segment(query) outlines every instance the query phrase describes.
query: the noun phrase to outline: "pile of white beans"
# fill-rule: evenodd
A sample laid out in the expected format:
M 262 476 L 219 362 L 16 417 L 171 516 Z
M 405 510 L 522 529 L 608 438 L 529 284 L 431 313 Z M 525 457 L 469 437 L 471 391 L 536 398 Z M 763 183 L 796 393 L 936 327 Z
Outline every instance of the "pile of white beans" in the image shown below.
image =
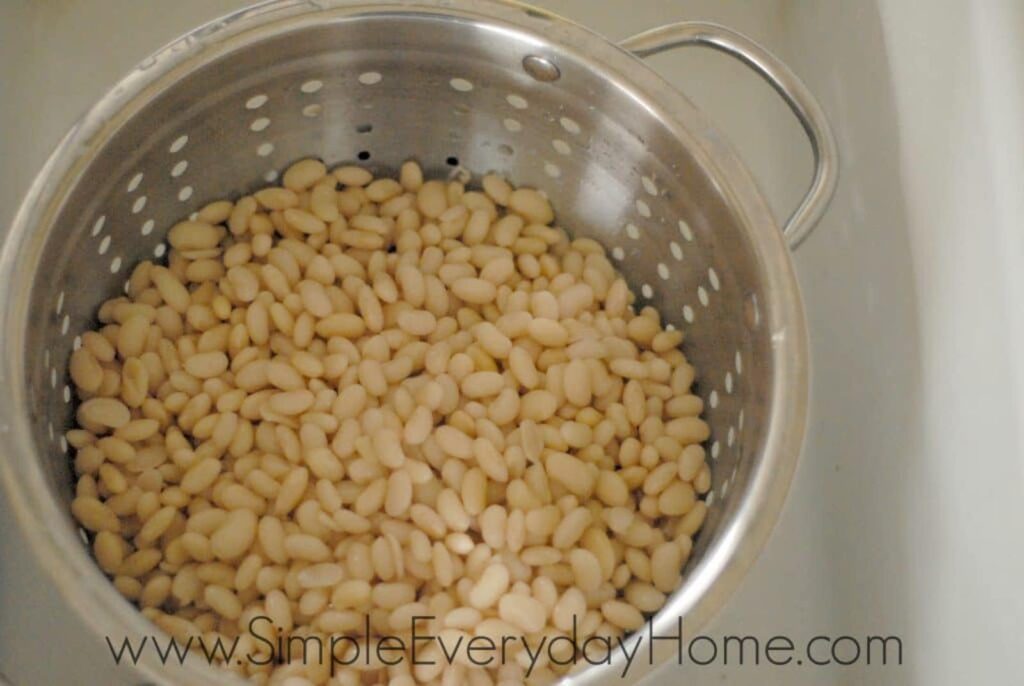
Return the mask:
M 546 196 L 491 175 L 474 191 L 455 181 L 425 180 L 417 163 L 405 162 L 396 181 L 350 165 L 329 172 L 322 162 L 306 158 L 284 172 L 281 183 L 236 200 L 214 202 L 170 230 L 168 265 L 143 262 L 132 273 L 126 294 L 101 305 L 97 330 L 84 333 L 69 365 L 80 400 L 76 427 L 67 433 L 78 478 L 72 513 L 91 534 L 96 561 L 122 593 L 173 637 L 239 637 L 239 654 L 265 655 L 270 648 L 247 633 L 251 618 L 264 614 L 287 636 L 361 635 L 368 616 L 372 635 L 408 635 L 414 615 L 434 615 L 417 633 L 456 637 L 518 635 L 530 641 L 568 635 L 576 619 L 579 640 L 592 635 L 620 636 L 640 627 L 674 590 L 703 519 L 710 475 L 701 443 L 710 435 L 700 398 L 690 393 L 695 371 L 679 349 L 682 332 L 663 328 L 655 309 L 632 310 L 633 295 L 598 243 L 551 226 L 554 216 Z M 443 660 L 432 646 L 418 659 L 435 664 L 357 665 L 332 670 L 328 660 L 286 665 L 226 664 L 263 684 L 509 684 L 526 682 L 527 655 L 512 645 L 508 661 L 485 668 Z M 569 669 L 542 658 L 528 681 L 549 682 Z

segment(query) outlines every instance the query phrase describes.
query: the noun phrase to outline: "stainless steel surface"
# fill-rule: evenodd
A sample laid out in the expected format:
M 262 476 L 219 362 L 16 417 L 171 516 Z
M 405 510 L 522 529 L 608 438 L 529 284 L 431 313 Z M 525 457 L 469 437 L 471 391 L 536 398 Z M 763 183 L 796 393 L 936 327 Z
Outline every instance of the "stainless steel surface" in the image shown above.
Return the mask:
M 3 435 L 12 455 L 0 468 L 8 498 L 37 555 L 67 601 L 100 635 L 140 635 L 153 629 L 115 592 L 92 562 L 67 511 L 71 480 L 60 435 L 71 417 L 65 365 L 76 334 L 89 327 L 98 302 L 118 291 L 133 263 L 162 251 L 162 235 L 173 221 L 211 199 L 256 188 L 265 175 L 304 155 L 321 155 L 334 164 L 370 154 L 369 165 L 391 171 L 409 155 L 439 173 L 451 155 L 474 174 L 494 170 L 549 191 L 563 224 L 576 234 L 594 236 L 610 248 L 633 286 L 689 334 L 684 349 L 702 374 L 698 382 L 713 430 L 714 504 L 683 585 L 654 623 L 657 633 L 674 626 L 678 614 L 690 635 L 723 605 L 764 542 L 781 506 L 803 437 L 807 389 L 807 344 L 800 298 L 779 230 L 744 167 L 701 114 L 644 65 L 598 36 L 546 13 L 480 0 L 436 4 L 380 3 L 372 5 L 288 2 L 263 5 L 200 28 L 144 62 L 97 105 L 64 140 L 35 181 L 0 251 L 0 273 L 7 282 L 32 284 L 0 304 L 0 317 L 10 335 L 0 339 L 1 377 L 11 391 L 0 402 Z M 207 679 L 210 670 L 194 663 L 172 678 L 148 655 L 139 672 L 154 681 Z M 558 68 L 555 82 L 538 81 L 525 72 L 522 58 L 535 54 Z M 585 671 L 580 681 L 612 679 L 616 666 Z
M 814 158 L 815 169 L 811 185 L 797 208 L 784 224 L 783 231 L 790 249 L 796 249 L 821 219 L 835 191 L 838 180 L 838 153 L 835 139 L 823 110 L 799 77 L 774 55 L 744 35 L 719 25 L 706 22 L 681 22 L 651 29 L 622 41 L 620 45 L 642 57 L 658 54 L 678 47 L 700 45 L 712 48 L 735 57 L 755 70 L 781 95 L 797 118 L 809 138 Z

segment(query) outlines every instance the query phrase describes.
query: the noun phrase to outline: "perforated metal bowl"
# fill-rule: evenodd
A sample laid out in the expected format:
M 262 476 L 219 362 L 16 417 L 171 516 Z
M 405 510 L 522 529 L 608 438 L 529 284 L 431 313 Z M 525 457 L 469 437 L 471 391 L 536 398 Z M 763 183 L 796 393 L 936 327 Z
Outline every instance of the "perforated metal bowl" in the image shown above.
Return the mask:
M 100 636 L 144 635 L 154 628 L 116 592 L 94 563 L 69 513 L 72 479 L 64 433 L 74 415 L 66 365 L 78 334 L 92 326 L 99 302 L 121 291 L 133 263 L 164 254 L 167 227 L 210 200 L 252 191 L 297 158 L 314 155 L 333 163 L 356 161 L 390 172 L 410 156 L 436 175 L 458 166 L 476 175 L 496 170 L 515 182 L 545 189 L 554 202 L 560 224 L 575 234 L 601 240 L 637 292 L 688 335 L 683 349 L 701 374 L 697 382 L 713 432 L 708 447 L 713 474 L 710 510 L 680 588 L 653 621 L 657 634 L 674 629 L 679 615 L 691 636 L 724 602 L 757 554 L 776 520 L 802 443 L 807 405 L 808 354 L 803 310 L 786 243 L 794 248 L 820 217 L 836 182 L 835 146 L 820 110 L 799 80 L 760 47 L 720 26 L 690 23 L 664 27 L 628 40 L 623 46 L 643 55 L 696 42 L 732 53 L 766 77 L 791 105 L 810 137 L 816 160 L 815 178 L 805 200 L 782 232 L 747 171 L 704 116 L 631 53 L 563 19 L 525 6 L 482 0 L 383 2 L 361 5 L 322 1 L 267 3 L 202 27 L 150 57 L 106 95 L 68 135 L 38 175 L 1 249 L 0 276 L 7 290 L 0 301 L 2 382 L 0 433 L 5 449 L 0 474 L 21 528 L 57 590 Z M 193 684 L 230 679 L 198 662 L 170 672 L 150 652 L 134 671 L 119 666 L 104 683 L 172 680 Z M 587 668 L 578 681 L 616 680 L 621 666 Z M 663 660 L 675 651 L 667 644 L 654 650 Z

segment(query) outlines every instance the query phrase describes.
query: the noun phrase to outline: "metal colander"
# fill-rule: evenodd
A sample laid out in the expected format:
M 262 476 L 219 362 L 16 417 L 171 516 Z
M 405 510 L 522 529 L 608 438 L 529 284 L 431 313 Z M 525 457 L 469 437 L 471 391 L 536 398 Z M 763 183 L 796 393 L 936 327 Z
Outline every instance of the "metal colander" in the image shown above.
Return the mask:
M 631 53 L 574 24 L 526 6 L 481 0 L 345 3 L 321 0 L 267 3 L 204 26 L 156 53 L 118 84 L 68 135 L 37 177 L 1 249 L 0 271 L 9 291 L 0 308 L 5 334 L 0 340 L 4 394 L 0 401 L 0 433 L 7 450 L 0 473 L 19 523 L 58 590 L 99 636 L 141 635 L 154 630 L 96 568 L 69 511 L 73 480 L 64 434 L 74 415 L 66 363 L 80 333 L 92 327 L 99 302 L 121 292 L 134 263 L 164 256 L 167 228 L 213 199 L 252 192 L 298 158 L 317 155 L 332 165 L 353 161 L 390 174 L 407 158 L 417 159 L 429 174 L 498 172 L 514 182 L 544 189 L 552 200 L 561 226 L 604 243 L 644 305 L 650 303 L 688 335 L 683 349 L 698 371 L 697 389 L 713 432 L 707 446 L 713 477 L 709 512 L 680 588 L 653 622 L 656 634 L 674 630 L 678 615 L 690 635 L 722 605 L 762 545 L 779 512 L 802 443 L 807 405 L 808 355 L 803 311 L 786 244 L 793 248 L 820 217 L 835 185 L 835 146 L 819 108 L 796 77 L 759 46 L 719 26 L 689 23 L 655 29 L 623 44 L 640 55 L 697 42 L 731 53 L 761 73 L 789 103 L 811 138 L 817 169 L 809 194 L 782 233 L 743 165 L 699 112 Z M 197 663 L 174 674 L 149 655 L 135 671 L 121 666 L 104 683 L 149 681 L 199 683 L 229 678 Z M 589 667 L 577 680 L 613 679 L 622 668 Z

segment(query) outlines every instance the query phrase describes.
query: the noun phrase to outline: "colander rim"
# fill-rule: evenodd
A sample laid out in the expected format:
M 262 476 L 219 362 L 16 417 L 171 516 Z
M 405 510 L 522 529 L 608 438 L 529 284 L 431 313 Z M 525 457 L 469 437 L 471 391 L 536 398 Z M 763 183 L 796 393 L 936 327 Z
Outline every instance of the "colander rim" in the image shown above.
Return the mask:
M 689 572 L 683 587 L 653 619 L 655 633 L 664 633 L 674 615 L 685 615 L 690 630 L 700 628 L 726 603 L 762 549 L 780 513 L 804 439 L 808 407 L 809 355 L 805 317 L 793 267 L 779 227 L 747 168 L 702 113 L 643 62 L 591 30 L 549 12 L 510 0 L 383 0 L 357 4 L 342 0 L 269 0 L 205 23 L 154 53 L 111 88 L 65 136 L 34 179 L 0 247 L 0 274 L 10 283 L 31 283 L 43 246 L 43 228 L 50 228 L 83 168 L 128 116 L 139 108 L 157 85 L 170 86 L 169 77 L 197 66 L 251 32 L 279 30 L 294 23 L 327 17 L 351 20 L 383 12 L 391 15 L 427 12 L 507 25 L 586 56 L 600 69 L 621 79 L 691 150 L 713 177 L 730 181 L 722 189 L 748 232 L 768 298 L 760 305 L 771 334 L 774 377 L 762 456 L 754 463 L 745 492 L 711 546 Z M 0 377 L 11 391 L 0 398 L 0 433 L 8 447 L 7 459 L 0 460 L 0 480 L 22 531 L 32 532 L 41 520 L 55 522 L 67 515 L 53 497 L 42 470 L 27 410 L 27 372 L 22 366 L 29 318 L 28 297 L 0 299 L 0 319 L 13 335 L 0 336 Z M 27 537 L 31 550 L 66 601 L 94 631 L 118 629 L 126 635 L 154 633 L 155 628 L 111 586 L 71 528 L 54 525 Z M 178 677 L 187 676 L 189 683 L 246 683 L 236 677 L 189 658 Z M 575 684 L 611 681 L 623 667 L 617 661 L 610 665 L 592 666 L 571 676 Z M 169 683 L 168 671 L 148 652 L 136 668 L 154 683 Z M 645 664 L 637 675 L 655 666 Z

